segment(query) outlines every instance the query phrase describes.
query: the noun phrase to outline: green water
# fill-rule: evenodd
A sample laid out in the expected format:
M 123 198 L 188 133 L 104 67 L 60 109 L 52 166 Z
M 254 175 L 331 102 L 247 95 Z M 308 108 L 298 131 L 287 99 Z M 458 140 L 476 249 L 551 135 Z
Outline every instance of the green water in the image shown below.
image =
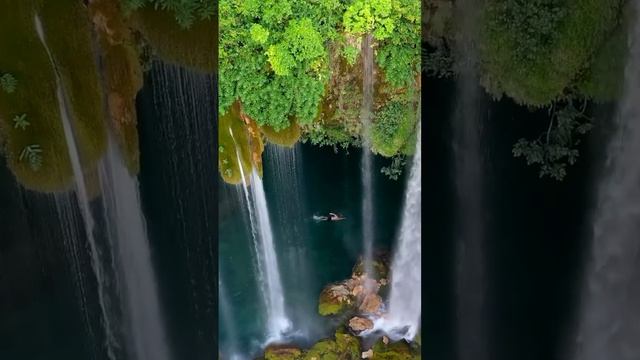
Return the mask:
M 358 150 L 336 153 L 330 148 L 320 148 L 308 145 L 299 145 L 295 150 L 296 156 L 289 154 L 287 161 L 282 159 L 283 153 L 267 149 L 264 154 L 264 184 L 274 236 L 274 240 L 283 285 L 287 315 L 293 323 L 294 332 L 288 341 L 305 345 L 330 335 L 337 323 L 317 315 L 317 297 L 326 284 L 350 277 L 352 268 L 362 253 L 361 186 L 360 154 Z M 241 187 L 220 183 L 219 222 L 219 254 L 221 283 L 224 289 L 220 303 L 220 338 L 222 355 L 239 354 L 249 357 L 258 354 L 265 339 L 265 319 L 248 219 Z M 377 251 L 390 252 L 399 225 L 404 187 L 404 177 L 394 182 L 379 172 L 381 167 L 387 164 L 387 159 L 376 158 L 374 164 L 375 242 Z M 329 212 L 341 213 L 347 219 L 340 222 L 315 222 L 312 215 L 325 215 Z

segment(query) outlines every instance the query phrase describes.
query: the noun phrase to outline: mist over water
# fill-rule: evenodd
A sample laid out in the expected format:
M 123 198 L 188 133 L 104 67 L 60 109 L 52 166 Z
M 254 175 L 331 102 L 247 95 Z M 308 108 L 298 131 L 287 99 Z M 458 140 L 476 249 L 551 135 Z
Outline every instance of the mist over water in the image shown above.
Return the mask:
M 574 360 L 628 360 L 640 358 L 640 286 L 640 244 L 637 239 L 640 232 L 640 164 L 638 157 L 640 150 L 640 23 L 640 2 L 636 0 L 633 3 L 635 14 L 628 36 L 629 54 L 625 71 L 624 94 L 618 105 L 617 128 L 608 146 L 608 159 L 598 187 L 598 199 L 594 215 L 592 248 L 583 285 L 582 301 L 575 342 L 572 346 Z

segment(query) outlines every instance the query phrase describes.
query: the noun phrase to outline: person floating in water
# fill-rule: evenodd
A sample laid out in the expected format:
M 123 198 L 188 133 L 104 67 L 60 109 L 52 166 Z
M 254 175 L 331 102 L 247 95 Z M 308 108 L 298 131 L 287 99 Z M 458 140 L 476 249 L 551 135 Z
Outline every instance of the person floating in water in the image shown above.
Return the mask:
M 346 219 L 342 215 L 334 213 L 329 213 L 329 216 L 322 216 L 314 215 L 313 218 L 314 220 L 319 221 L 338 221 Z
M 346 218 L 338 214 L 333 213 L 329 213 L 331 222 L 332 221 L 338 221 L 343 220 Z

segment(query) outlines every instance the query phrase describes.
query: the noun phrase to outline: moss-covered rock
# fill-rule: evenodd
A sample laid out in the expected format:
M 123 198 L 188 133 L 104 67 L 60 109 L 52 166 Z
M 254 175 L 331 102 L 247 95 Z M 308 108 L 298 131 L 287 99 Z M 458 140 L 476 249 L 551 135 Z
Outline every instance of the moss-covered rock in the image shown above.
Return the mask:
M 139 171 L 139 141 L 137 129 L 137 117 L 135 103 L 136 96 L 143 84 L 143 75 L 135 40 L 124 17 L 119 1 L 107 0 L 95 0 L 90 3 L 89 8 L 92 21 L 98 37 L 102 64 L 103 76 L 111 127 L 129 170 L 133 175 Z
M 360 344 L 357 337 L 347 334 L 343 334 L 337 333 L 334 340 L 325 339 L 318 342 L 306 352 L 303 358 L 305 360 L 355 360 L 360 359 Z
M 372 260 L 372 266 L 373 274 L 367 275 L 371 278 L 377 280 L 388 279 L 390 266 L 389 259 L 388 255 L 384 254 Z M 365 270 L 364 261 L 361 257 L 351 271 L 354 276 L 361 276 L 365 274 Z
M 224 181 L 230 184 L 238 184 L 242 183 L 242 177 L 241 175 L 244 171 L 247 183 L 249 180 L 249 176 L 253 168 L 250 147 L 249 136 L 243 121 L 240 117 L 240 103 L 235 103 L 227 114 L 219 118 L 218 133 L 219 146 L 218 151 L 218 167 L 220 174 Z M 241 171 L 240 166 L 242 166 L 242 172 Z
M 275 131 L 272 127 L 268 126 L 264 126 L 260 127 L 260 129 L 264 135 L 268 142 L 278 145 L 286 147 L 293 147 L 297 143 L 300 138 L 301 134 L 301 130 L 299 125 L 295 121 L 291 121 L 291 125 L 284 129 L 279 131 Z
M 87 9 L 81 2 L 74 0 L 67 0 L 47 1 L 41 0 L 37 9 L 44 29 L 47 44 L 54 58 L 56 70 L 60 76 L 66 97 L 69 102 L 75 137 L 80 151 L 80 158 L 85 168 L 91 167 L 102 157 L 107 145 L 107 138 L 105 122 L 105 109 L 101 85 L 97 67 L 97 59 L 94 53 L 91 36 L 91 24 Z
M 132 15 L 133 26 L 138 30 L 163 60 L 208 73 L 213 73 L 217 65 L 217 38 L 215 34 L 216 30 L 214 20 L 197 20 L 186 29 L 178 24 L 170 12 L 150 7 L 145 7 L 135 11 Z
M 376 360 L 407 360 L 420 359 L 421 357 L 419 350 L 414 349 L 405 341 L 400 341 L 393 343 L 385 344 L 381 339 L 372 347 L 373 355 L 371 359 Z
M 56 80 L 54 71 L 47 54 L 37 35 L 34 24 L 35 9 L 32 2 L 4 0 L 0 0 L 0 7 L 7 10 L 0 13 L 0 72 L 9 73 L 17 80 L 16 90 L 11 93 L 0 93 L 0 134 L 2 138 L 2 152 L 6 156 L 8 165 L 20 183 L 27 188 L 42 191 L 55 191 L 65 189 L 72 184 L 73 176 L 67 150 L 56 94 Z M 27 160 L 19 158 L 25 147 L 37 144 L 41 150 L 41 166 L 37 169 L 32 168 Z M 15 128 L 13 119 L 23 113 L 31 125 L 24 128 Z
M 265 351 L 264 360 L 298 360 L 302 359 L 303 354 L 302 350 L 296 347 L 285 346 L 281 345 L 269 346 Z
M 343 283 L 336 284 L 332 284 L 324 288 L 321 293 L 319 298 L 318 311 L 320 315 L 324 316 L 341 314 L 353 308 L 354 304 L 354 299 L 349 288 Z

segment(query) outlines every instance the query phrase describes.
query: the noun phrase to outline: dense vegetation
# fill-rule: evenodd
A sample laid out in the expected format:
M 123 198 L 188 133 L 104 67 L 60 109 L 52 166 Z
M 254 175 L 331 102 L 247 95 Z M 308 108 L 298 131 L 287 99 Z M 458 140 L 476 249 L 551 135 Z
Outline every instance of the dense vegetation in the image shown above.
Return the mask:
M 199 20 L 210 20 L 214 16 L 215 8 L 215 2 L 210 0 L 124 0 L 123 2 L 126 10 L 130 11 L 137 10 L 146 6 L 152 7 L 173 13 L 176 20 L 183 28 L 188 28 L 195 22 Z
M 376 73 L 376 110 L 391 101 L 401 102 L 412 109 L 412 115 L 385 122 L 385 130 L 378 137 L 378 146 L 372 149 L 386 156 L 393 156 L 410 147 L 405 146 L 412 134 L 406 130 L 415 127 L 415 106 L 418 84 L 420 3 L 415 0 L 341 0 L 301 1 L 283 0 L 257 1 L 223 0 L 219 2 L 220 22 L 220 84 L 219 116 L 225 116 L 236 101 L 249 122 L 255 123 L 268 140 L 273 139 L 275 143 L 283 143 L 276 134 L 285 132 L 284 138 L 303 141 L 322 146 L 347 147 L 361 145 L 362 125 L 359 120 L 362 95 L 362 60 L 360 55 L 363 35 L 371 33 L 374 38 Z
M 533 111 L 547 110 L 549 114 L 548 130 L 535 139 L 520 139 L 513 147 L 513 156 L 526 158 L 527 163 L 539 166 L 539 175 L 561 180 L 566 175 L 568 167 L 577 161 L 579 138 L 591 129 L 591 122 L 584 110 L 576 110 L 575 103 L 613 101 L 619 95 L 626 53 L 626 39 L 627 19 L 623 17 L 625 0 L 578 0 L 574 1 L 554 0 L 488 0 L 480 9 L 477 72 L 486 91 L 495 98 L 507 97 Z M 456 66 L 452 55 L 460 29 L 455 17 L 453 1 L 437 0 L 427 7 L 429 52 L 425 56 L 425 70 L 432 76 L 455 76 Z

